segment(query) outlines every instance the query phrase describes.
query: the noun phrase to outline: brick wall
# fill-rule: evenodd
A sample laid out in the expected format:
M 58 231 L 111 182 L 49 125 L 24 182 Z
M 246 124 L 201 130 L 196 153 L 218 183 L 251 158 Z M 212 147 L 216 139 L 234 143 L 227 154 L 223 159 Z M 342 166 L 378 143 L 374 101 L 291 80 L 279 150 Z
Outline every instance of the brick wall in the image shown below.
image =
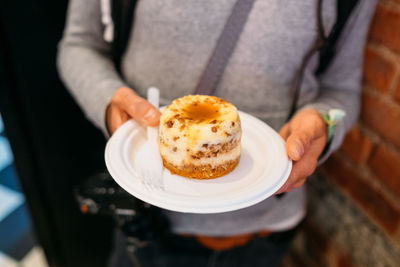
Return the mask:
M 308 182 L 309 190 L 309 213 L 294 244 L 291 252 L 284 260 L 283 266 L 400 266 L 400 0 L 380 0 L 371 25 L 367 44 L 365 49 L 363 86 L 361 115 L 357 124 L 346 137 L 340 150 L 332 156 Z

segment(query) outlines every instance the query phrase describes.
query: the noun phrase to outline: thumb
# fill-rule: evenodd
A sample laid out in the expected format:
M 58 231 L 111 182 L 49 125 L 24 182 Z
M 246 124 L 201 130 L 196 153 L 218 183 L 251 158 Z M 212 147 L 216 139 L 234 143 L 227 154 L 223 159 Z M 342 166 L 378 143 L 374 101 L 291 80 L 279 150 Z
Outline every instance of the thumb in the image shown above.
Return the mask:
M 306 130 L 299 129 L 296 131 L 292 132 L 292 133 L 288 138 L 286 143 L 286 147 L 287 153 L 290 159 L 296 161 L 300 160 L 311 143 L 314 137 L 313 136 L 311 132 Z
M 129 116 L 140 123 L 150 126 L 158 126 L 161 114 L 157 108 L 153 106 L 153 105 L 143 98 L 139 96 L 129 89 L 129 90 L 125 92 L 124 96 L 121 100 L 122 107 Z
M 141 101 L 137 102 L 133 111 L 132 114 L 130 114 L 133 118 L 139 122 L 149 126 L 157 126 L 159 123 L 161 112 L 160 114 L 159 110 L 146 100 L 145 99 L 141 99 Z
M 314 140 L 315 140 L 326 135 L 326 124 L 320 114 L 316 110 L 310 109 L 306 109 L 301 111 L 294 117 L 290 123 L 291 125 L 291 133 L 287 139 L 286 146 L 287 153 L 290 158 L 295 161 L 300 160 L 309 148 Z

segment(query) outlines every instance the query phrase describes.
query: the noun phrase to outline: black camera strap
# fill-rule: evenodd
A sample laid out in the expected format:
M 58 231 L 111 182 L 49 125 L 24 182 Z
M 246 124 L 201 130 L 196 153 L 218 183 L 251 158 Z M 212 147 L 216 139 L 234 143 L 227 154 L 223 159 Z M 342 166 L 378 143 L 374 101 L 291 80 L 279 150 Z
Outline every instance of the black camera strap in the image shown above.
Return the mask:
M 218 39 L 215 47 L 199 81 L 195 89 L 195 94 L 209 95 L 213 95 L 221 77 L 236 46 L 249 14 L 255 1 L 256 0 L 237 0 L 227 21 Z
M 111 0 L 111 16 L 114 27 L 113 32 L 113 39 L 111 45 L 112 57 L 116 68 L 118 72 L 122 75 L 121 70 L 121 60 L 126 48 L 129 41 L 132 30 L 132 25 L 134 21 L 134 17 L 136 5 L 138 0 Z
M 325 35 L 323 26 L 322 11 L 322 4 L 323 0 L 317 0 L 316 16 L 317 30 L 317 36 L 314 44 L 304 56 L 301 64 L 294 77 L 290 90 L 291 101 L 290 108 L 286 121 L 289 121 L 295 113 L 297 109 L 298 99 L 300 94 L 304 71 L 310 59 L 315 53 L 319 52 L 319 64 L 315 72 L 317 76 L 321 75 L 326 71 L 333 59 L 336 52 L 337 43 L 347 21 L 358 2 L 358 0 L 337 0 L 337 19 L 331 31 L 328 36 Z

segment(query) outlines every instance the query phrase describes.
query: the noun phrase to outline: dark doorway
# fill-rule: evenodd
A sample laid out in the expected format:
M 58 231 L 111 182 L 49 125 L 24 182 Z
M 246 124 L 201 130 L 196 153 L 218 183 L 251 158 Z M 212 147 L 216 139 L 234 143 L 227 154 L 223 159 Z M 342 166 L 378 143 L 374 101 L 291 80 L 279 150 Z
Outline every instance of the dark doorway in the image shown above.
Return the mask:
M 15 169 L 31 215 L 38 242 L 42 245 L 50 266 L 105 266 L 109 251 L 112 225 L 110 220 L 99 217 L 81 215 L 73 196 L 73 188 L 88 176 L 104 169 L 103 155 L 105 140 L 101 133 L 89 123 L 62 85 L 58 77 L 55 64 L 57 45 L 63 31 L 67 1 L 34 0 L 20 1 L 5 0 L 0 3 L 0 33 L 2 40 L 0 44 L 0 109 L 4 122 L 4 131 L 9 141 L 14 154 Z

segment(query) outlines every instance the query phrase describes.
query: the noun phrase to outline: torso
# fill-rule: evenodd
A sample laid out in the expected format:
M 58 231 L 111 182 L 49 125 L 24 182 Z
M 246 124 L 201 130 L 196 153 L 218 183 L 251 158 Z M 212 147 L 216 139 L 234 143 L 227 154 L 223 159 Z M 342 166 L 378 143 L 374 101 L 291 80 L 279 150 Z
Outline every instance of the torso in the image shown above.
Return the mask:
M 316 15 L 315 0 L 298 1 L 294 0 L 257 0 L 254 5 L 236 48 L 231 57 L 216 91 L 216 95 L 226 99 L 236 105 L 239 109 L 253 114 L 268 122 L 278 118 L 278 122 L 285 118 L 289 103 L 289 85 L 305 53 L 313 44 L 316 34 L 315 13 Z M 155 0 L 153 1 L 139 1 L 134 24 L 134 30 L 123 61 L 123 72 L 127 81 L 143 96 L 148 86 L 158 86 L 161 90 L 161 96 L 165 104 L 174 99 L 193 92 L 234 4 L 236 0 L 203 1 L 189 0 L 173 0 L 167 1 Z M 323 16 L 326 29 L 330 29 L 335 20 L 335 0 L 324 1 Z M 315 97 L 318 85 L 311 75 L 306 75 L 303 87 L 308 98 Z

